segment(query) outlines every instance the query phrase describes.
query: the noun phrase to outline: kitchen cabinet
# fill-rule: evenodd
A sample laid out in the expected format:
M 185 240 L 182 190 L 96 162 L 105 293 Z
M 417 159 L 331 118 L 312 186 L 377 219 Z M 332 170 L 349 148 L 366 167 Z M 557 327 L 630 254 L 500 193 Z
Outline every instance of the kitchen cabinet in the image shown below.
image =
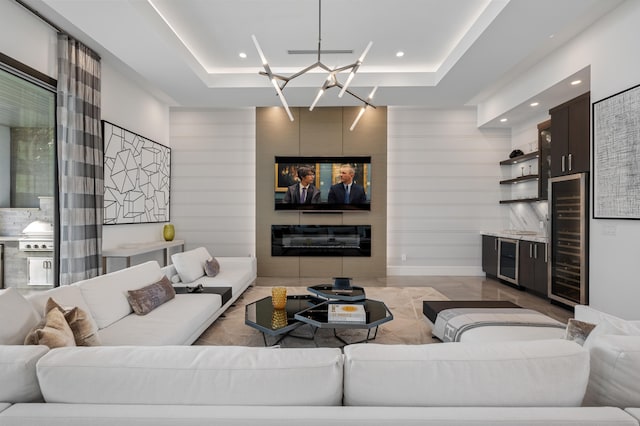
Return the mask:
M 482 235 L 482 268 L 486 275 L 489 276 L 496 277 L 498 272 L 498 238 L 493 236 L 486 235 Z
M 546 298 L 548 290 L 548 258 L 547 243 L 524 240 L 521 240 L 519 247 L 519 285 L 528 290 L 543 296 Z
M 551 109 L 549 113 L 551 117 L 551 132 L 553 140 L 551 144 L 551 177 L 554 177 L 590 171 L 590 91 L 580 96 Z

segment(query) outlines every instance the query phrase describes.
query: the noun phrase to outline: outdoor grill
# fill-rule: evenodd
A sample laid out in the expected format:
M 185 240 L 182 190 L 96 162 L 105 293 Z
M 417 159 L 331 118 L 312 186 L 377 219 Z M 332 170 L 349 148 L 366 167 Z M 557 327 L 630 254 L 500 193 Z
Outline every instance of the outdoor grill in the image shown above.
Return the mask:
M 22 236 L 19 240 L 19 250 L 24 251 L 49 252 L 54 251 L 53 234 L 53 228 L 52 224 L 44 221 L 37 220 L 30 223 L 22 232 Z

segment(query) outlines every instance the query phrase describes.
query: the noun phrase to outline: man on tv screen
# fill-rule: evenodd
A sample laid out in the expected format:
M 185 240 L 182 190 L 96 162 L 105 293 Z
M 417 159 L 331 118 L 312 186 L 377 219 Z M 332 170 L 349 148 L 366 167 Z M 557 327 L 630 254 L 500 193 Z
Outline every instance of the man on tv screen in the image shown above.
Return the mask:
M 315 173 L 314 169 L 308 166 L 300 166 L 297 170 L 297 174 L 300 181 L 293 185 L 289 186 L 283 200 L 283 203 L 290 204 L 316 204 L 320 202 L 321 191 L 315 187 L 314 183 L 315 177 Z
M 353 167 L 349 164 L 344 164 L 340 166 L 340 178 L 341 182 L 331 186 L 328 196 L 328 204 L 363 204 L 367 202 L 365 190 L 363 186 L 353 182 L 355 171 Z

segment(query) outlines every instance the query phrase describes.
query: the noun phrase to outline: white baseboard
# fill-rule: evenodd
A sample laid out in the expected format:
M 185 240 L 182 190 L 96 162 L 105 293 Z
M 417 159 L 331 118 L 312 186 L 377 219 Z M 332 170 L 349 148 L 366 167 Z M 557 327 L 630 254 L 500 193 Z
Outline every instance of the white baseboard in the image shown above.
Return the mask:
M 470 266 L 393 266 L 387 265 L 387 276 L 484 276 L 485 274 L 480 267 Z

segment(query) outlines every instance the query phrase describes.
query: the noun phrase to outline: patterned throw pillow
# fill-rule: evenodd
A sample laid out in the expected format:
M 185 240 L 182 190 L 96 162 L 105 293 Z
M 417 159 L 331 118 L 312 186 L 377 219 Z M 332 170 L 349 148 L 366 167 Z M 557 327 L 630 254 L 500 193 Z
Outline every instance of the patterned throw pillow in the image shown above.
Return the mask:
M 215 277 L 220 271 L 220 265 L 218 261 L 214 257 L 205 262 L 204 269 L 207 276 L 211 277 Z
M 92 321 L 91 322 L 88 315 L 83 309 L 76 307 L 66 309 L 59 305 L 56 301 L 51 298 L 46 301 L 45 309 L 46 313 L 55 308 L 63 312 L 65 318 L 73 333 L 76 345 L 77 346 L 97 346 L 101 345 L 97 332 L 97 328 Z
M 585 341 L 591 332 L 596 326 L 596 324 L 585 322 L 571 318 L 569 320 L 567 325 L 565 339 L 574 341 L 583 346 Z
M 58 347 L 75 346 L 75 340 L 72 331 L 65 318 L 63 313 L 58 309 L 52 309 L 45 315 L 45 321 L 42 327 L 33 330 L 27 335 L 24 344 L 45 345 L 52 349 Z
M 175 297 L 175 291 L 169 280 L 165 275 L 161 280 L 157 282 L 136 290 L 131 290 L 127 292 L 127 298 L 134 312 L 138 315 L 145 315 L 154 309 Z

